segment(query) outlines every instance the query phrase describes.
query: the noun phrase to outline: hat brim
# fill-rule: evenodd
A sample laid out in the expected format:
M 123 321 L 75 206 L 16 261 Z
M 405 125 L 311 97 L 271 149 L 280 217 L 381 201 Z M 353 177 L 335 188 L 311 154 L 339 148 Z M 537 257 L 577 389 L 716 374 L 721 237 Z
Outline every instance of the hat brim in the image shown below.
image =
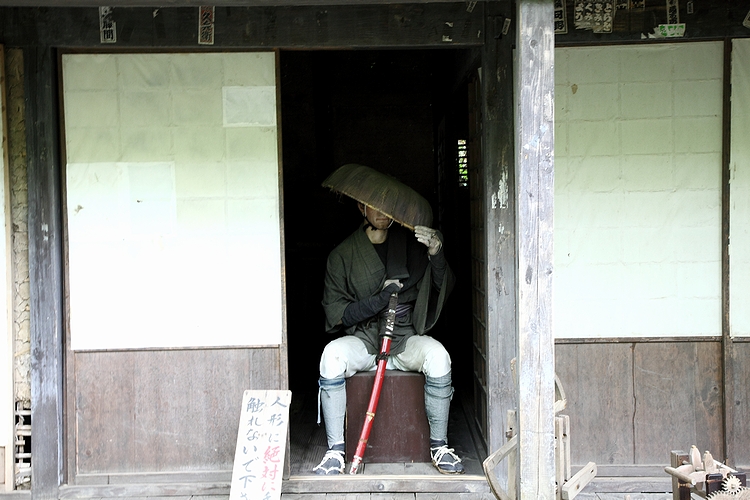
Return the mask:
M 413 189 L 393 177 L 389 176 L 367 166 L 355 164 L 346 164 L 336 170 L 323 181 L 322 185 L 336 192 L 343 194 L 384 214 L 400 224 L 412 230 L 418 225 L 431 226 L 433 217 L 431 207 L 428 201 Z

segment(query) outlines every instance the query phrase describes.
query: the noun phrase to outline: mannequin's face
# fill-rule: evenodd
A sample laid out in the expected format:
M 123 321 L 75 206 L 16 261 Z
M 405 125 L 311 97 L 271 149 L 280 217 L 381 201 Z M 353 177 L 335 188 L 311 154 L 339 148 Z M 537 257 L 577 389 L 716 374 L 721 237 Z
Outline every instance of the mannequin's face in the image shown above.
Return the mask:
M 388 228 L 391 223 L 391 218 L 380 212 L 370 207 L 360 203 L 359 206 L 361 213 L 366 216 L 372 226 L 379 230 L 383 230 Z

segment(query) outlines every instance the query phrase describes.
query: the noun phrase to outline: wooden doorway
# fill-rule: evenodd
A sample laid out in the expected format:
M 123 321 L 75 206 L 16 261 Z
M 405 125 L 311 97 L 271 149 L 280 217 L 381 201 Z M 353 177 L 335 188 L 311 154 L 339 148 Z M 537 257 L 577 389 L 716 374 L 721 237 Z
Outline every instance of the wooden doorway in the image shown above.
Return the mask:
M 341 198 L 322 188 L 320 183 L 337 167 L 346 163 L 362 163 L 392 175 L 415 188 L 432 203 L 435 218 L 445 236 L 447 257 L 459 280 L 437 327 L 430 333 L 444 343 L 452 355 L 455 391 L 451 420 L 456 432 L 449 437 L 451 446 L 463 451 L 473 465 L 472 472 L 481 474 L 480 459 L 485 450 L 473 433 L 473 398 L 471 374 L 475 369 L 471 353 L 471 287 L 468 189 L 458 175 L 458 138 L 465 139 L 468 130 L 466 86 L 455 68 L 463 66 L 469 51 L 435 50 L 361 51 L 282 52 L 280 57 L 283 135 L 284 183 L 290 386 L 300 418 L 296 424 L 292 421 L 292 474 L 308 475 L 325 450 L 324 428 L 317 425 L 318 362 L 325 344 L 334 338 L 323 332 L 322 290 L 327 254 L 357 227 L 361 218 L 351 200 Z

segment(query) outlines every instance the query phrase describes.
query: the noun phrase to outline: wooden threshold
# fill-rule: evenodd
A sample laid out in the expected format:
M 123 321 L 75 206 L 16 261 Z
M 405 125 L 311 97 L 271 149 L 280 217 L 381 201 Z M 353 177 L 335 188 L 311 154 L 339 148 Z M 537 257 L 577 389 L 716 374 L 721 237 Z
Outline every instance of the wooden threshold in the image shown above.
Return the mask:
M 291 495 L 325 493 L 339 494 L 376 493 L 474 493 L 481 499 L 489 490 L 485 477 L 473 475 L 428 477 L 406 475 L 360 476 L 343 476 L 338 477 L 304 476 L 293 476 L 283 482 L 282 493 Z M 230 488 L 228 482 L 216 483 L 136 484 L 73 486 L 65 485 L 59 488 L 59 499 L 85 499 L 122 498 L 141 499 L 151 497 L 228 497 Z M 624 494 L 670 494 L 672 488 L 670 478 L 666 474 L 662 476 L 597 477 L 581 491 L 581 498 L 599 498 L 603 495 Z M 30 500 L 30 492 L 20 492 L 0 493 L 0 500 Z
M 224 471 L 184 472 L 117 473 L 91 474 L 78 474 L 75 479 L 75 486 L 102 486 L 109 485 L 148 484 L 190 484 L 194 483 L 215 484 L 230 483 L 232 475 L 231 469 Z
M 126 484 L 92 485 L 64 485 L 59 488 L 58 499 L 90 499 L 115 498 L 177 497 L 206 496 L 217 496 L 228 497 L 230 493 L 230 485 L 227 481 L 220 483 L 202 483 Z
M 364 493 L 399 492 L 461 493 L 489 493 L 490 489 L 484 475 L 450 475 L 429 476 L 419 475 L 383 475 L 353 476 L 345 475 L 332 477 L 318 476 L 293 476 L 283 482 L 282 493 Z
M 4 491 L 0 491 L 0 499 L 5 500 L 31 500 L 31 490 L 18 490 L 16 491 L 10 491 L 6 492 Z
M 485 476 L 471 475 L 446 476 L 402 475 L 344 475 L 333 477 L 313 476 L 293 476 L 282 482 L 282 493 L 360 493 L 405 492 L 460 493 L 490 493 Z M 212 496 L 228 496 L 230 492 L 230 482 L 211 483 L 184 482 L 180 483 L 132 483 L 89 485 L 62 485 L 59 490 L 59 499 L 126 498 Z

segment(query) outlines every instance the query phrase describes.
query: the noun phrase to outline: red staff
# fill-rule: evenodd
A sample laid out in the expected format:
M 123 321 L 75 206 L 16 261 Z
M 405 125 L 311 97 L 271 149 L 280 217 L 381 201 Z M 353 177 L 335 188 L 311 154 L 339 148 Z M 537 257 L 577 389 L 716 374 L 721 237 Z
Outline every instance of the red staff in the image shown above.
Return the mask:
M 398 294 L 394 293 L 390 296 L 386 318 L 386 322 L 383 333 L 380 335 L 383 337 L 380 352 L 377 358 L 377 369 L 375 377 L 368 407 L 359 440 L 351 465 L 349 473 L 356 474 L 364 455 L 378 404 L 383 382 L 392 339 L 395 321 L 396 308 L 398 301 Z

